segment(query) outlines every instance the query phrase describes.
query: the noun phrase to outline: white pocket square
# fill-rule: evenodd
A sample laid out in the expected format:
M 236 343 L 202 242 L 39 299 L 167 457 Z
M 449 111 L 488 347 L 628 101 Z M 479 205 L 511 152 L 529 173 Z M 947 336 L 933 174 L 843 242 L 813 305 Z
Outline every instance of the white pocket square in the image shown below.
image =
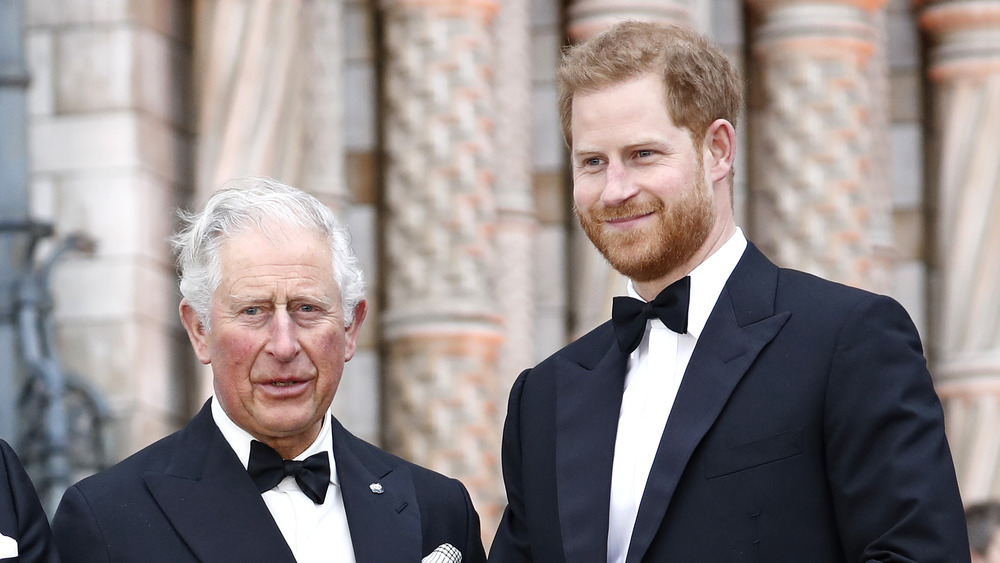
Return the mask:
M 0 559 L 13 558 L 19 556 L 17 541 L 13 538 L 0 534 Z
M 459 550 L 449 543 L 445 543 L 436 548 L 434 551 L 422 559 L 420 563 L 461 563 L 462 559 L 462 555 Z

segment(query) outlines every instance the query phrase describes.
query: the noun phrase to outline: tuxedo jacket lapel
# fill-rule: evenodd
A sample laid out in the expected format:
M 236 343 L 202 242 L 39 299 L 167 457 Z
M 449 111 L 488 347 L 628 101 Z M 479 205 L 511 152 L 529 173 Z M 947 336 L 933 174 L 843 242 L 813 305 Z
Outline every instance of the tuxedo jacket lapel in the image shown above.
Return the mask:
M 566 560 L 581 563 L 606 561 L 613 455 L 627 363 L 627 359 L 617 346 L 610 323 L 606 323 L 591 340 L 578 341 L 569 354 L 558 360 L 563 364 L 557 366 L 556 393 L 556 476 L 560 524 Z
M 681 477 L 693 452 L 718 417 L 730 395 L 765 345 L 772 340 L 788 319 L 790 313 L 773 311 L 778 269 L 750 244 L 723 290 L 699 339 L 687 368 L 663 433 L 642 498 L 627 558 L 628 563 L 640 562 L 660 526 Z
M 388 561 L 420 561 L 422 546 L 420 513 L 411 474 L 403 467 L 391 462 L 390 455 L 377 450 L 346 431 L 334 417 L 332 423 L 334 457 L 357 563 L 378 563 Z M 380 486 L 380 493 L 372 492 L 374 483 Z
M 180 536 L 201 561 L 216 562 L 268 561 L 294 563 L 294 557 L 256 488 L 237 457 L 212 420 L 210 408 L 208 403 L 181 433 L 171 462 L 164 473 L 149 473 L 143 476 L 150 492 Z

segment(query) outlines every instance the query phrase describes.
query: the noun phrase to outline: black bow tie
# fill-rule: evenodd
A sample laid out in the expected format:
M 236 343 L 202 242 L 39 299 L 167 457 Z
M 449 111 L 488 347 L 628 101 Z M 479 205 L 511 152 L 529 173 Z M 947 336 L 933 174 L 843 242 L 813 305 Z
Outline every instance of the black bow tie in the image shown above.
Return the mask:
M 317 453 L 301 461 L 285 460 L 273 449 L 260 441 L 252 440 L 247 470 L 261 494 L 277 486 L 287 476 L 292 476 L 303 493 L 317 504 L 324 502 L 330 480 L 330 465 L 327 452 Z
M 690 277 L 686 276 L 668 286 L 650 303 L 629 297 L 617 297 L 613 298 L 612 320 L 618 343 L 623 353 L 629 355 L 639 344 L 645 331 L 647 319 L 658 317 L 667 328 L 684 335 L 687 331 L 689 297 L 690 291 Z

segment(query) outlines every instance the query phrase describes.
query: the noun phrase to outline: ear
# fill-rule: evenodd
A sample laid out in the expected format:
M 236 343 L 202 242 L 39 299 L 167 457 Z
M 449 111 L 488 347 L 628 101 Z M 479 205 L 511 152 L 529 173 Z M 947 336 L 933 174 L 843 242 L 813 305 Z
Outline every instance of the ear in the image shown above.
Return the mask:
M 703 149 L 707 161 L 705 169 L 710 181 L 714 183 L 727 178 L 731 172 L 735 158 L 736 142 L 735 129 L 729 121 L 724 119 L 717 119 L 709 127 L 705 135 Z
M 359 339 L 362 325 L 367 313 L 367 301 L 363 299 L 356 305 L 354 310 L 353 319 L 351 324 L 345 328 L 345 353 L 344 362 L 348 361 L 353 358 Z
M 179 308 L 180 318 L 186 330 L 195 353 L 200 362 L 207 365 L 211 362 L 209 340 L 209 336 L 206 332 L 203 325 L 198 318 L 193 308 L 186 299 L 182 299 Z

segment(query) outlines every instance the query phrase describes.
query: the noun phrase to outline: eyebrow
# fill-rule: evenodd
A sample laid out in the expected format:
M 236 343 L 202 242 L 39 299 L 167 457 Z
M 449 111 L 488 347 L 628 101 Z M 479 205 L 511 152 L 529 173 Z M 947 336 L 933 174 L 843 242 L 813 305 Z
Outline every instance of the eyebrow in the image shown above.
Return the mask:
M 571 154 L 573 161 L 578 160 L 584 158 L 603 156 L 604 154 L 603 152 L 594 150 L 582 150 L 578 151 L 573 151 Z
M 627 152 L 641 148 L 652 147 L 659 148 L 663 150 L 672 150 L 672 144 L 662 139 L 656 138 L 644 138 L 626 145 L 619 150 Z M 578 158 L 592 155 L 597 156 L 606 154 L 606 151 L 604 151 L 584 146 L 583 148 L 573 150 L 572 154 L 574 158 Z
M 272 296 L 255 296 L 251 294 L 231 294 L 229 296 L 230 303 L 238 306 L 242 306 L 273 302 Z M 318 294 L 301 293 L 288 296 L 287 303 L 307 302 L 314 303 L 325 306 L 329 306 L 336 301 L 327 296 L 322 296 Z

